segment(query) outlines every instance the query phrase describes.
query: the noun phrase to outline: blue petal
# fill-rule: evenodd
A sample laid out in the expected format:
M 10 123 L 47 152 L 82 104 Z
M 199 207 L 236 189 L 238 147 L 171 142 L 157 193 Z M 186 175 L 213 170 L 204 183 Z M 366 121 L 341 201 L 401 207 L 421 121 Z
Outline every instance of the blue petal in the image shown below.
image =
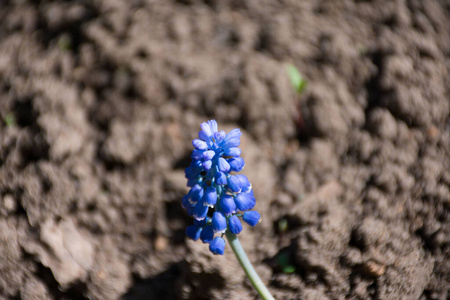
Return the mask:
M 215 151 L 211 150 L 206 150 L 208 151 L 203 152 L 202 156 L 204 160 L 211 160 L 215 155 L 216 154 Z
M 236 205 L 237 209 L 241 211 L 245 211 L 251 209 L 255 206 L 256 202 L 256 200 L 253 195 L 253 191 L 252 191 L 248 193 L 241 193 L 236 196 L 234 200 L 235 200 Z
M 203 243 L 211 243 L 214 237 L 214 233 L 211 225 L 206 225 L 203 229 L 201 233 L 200 238 L 201 239 Z
M 204 206 L 203 203 L 199 202 L 195 205 L 193 217 L 198 220 L 202 220 L 206 218 L 208 211 L 209 207 L 208 206 Z
M 186 211 L 189 216 L 193 217 L 195 209 L 195 206 L 190 206 L 186 208 Z
M 218 130 L 217 122 L 215 120 L 212 120 L 205 122 L 200 125 L 201 128 L 203 133 L 202 136 L 206 135 L 208 138 L 212 136 L 214 132 L 217 132 Z M 201 137 L 200 136 L 200 132 L 199 135 L 200 139 Z M 206 140 L 205 138 L 204 140 Z
M 221 144 L 221 147 L 226 148 L 234 147 L 238 147 L 240 144 L 240 137 L 242 134 L 239 129 L 233 129 L 227 134 L 225 138 Z
M 207 137 L 210 137 L 213 133 L 208 123 L 207 122 L 203 122 L 200 126 L 202 131 Z
M 185 210 L 186 209 L 191 206 L 192 206 L 190 202 L 189 201 L 189 195 L 187 194 L 188 195 L 184 195 L 182 198 L 182 206 Z
M 216 204 L 217 200 L 217 192 L 215 187 L 211 186 L 206 188 L 202 201 L 205 204 L 203 205 L 207 204 L 209 206 L 213 206 Z
M 212 165 L 212 161 L 210 160 L 206 160 L 208 161 L 204 161 L 202 164 L 205 170 L 207 170 L 207 171 L 211 169 Z
M 225 231 L 227 227 L 227 221 L 225 216 L 220 212 L 216 212 L 218 211 L 214 212 L 212 219 L 212 226 L 214 233 L 220 232 L 221 233 L 225 232 Z
M 243 192 L 245 193 L 251 191 L 252 187 L 248 179 L 245 175 L 236 175 L 239 181 L 239 185 L 242 191 Z
M 204 191 L 202 187 L 198 184 L 197 184 L 193 186 L 189 192 L 190 202 L 192 203 L 196 203 L 203 197 Z
M 241 191 L 240 181 L 238 177 L 233 175 L 228 177 L 228 187 L 231 191 L 236 193 Z
M 225 241 L 222 237 L 215 237 L 213 241 L 210 244 L 209 249 L 213 254 L 218 255 L 224 255 Z
M 239 234 L 242 230 L 242 225 L 238 217 L 234 215 L 230 217 L 228 221 L 229 223 L 229 227 L 230 231 L 234 234 Z
M 215 140 L 216 143 L 220 143 L 225 137 L 226 135 L 225 131 L 219 131 L 221 132 L 217 132 L 213 134 L 213 136 Z
M 228 177 L 228 186 L 231 190 L 233 192 L 237 193 L 244 192 L 248 192 L 250 191 L 252 186 L 245 175 L 233 175 Z
M 186 236 L 190 238 L 195 241 L 199 239 L 201 234 L 202 228 L 194 225 L 191 225 L 187 227 L 185 233 L 186 231 Z
M 198 135 L 199 137 L 199 139 L 206 141 L 208 144 L 208 142 L 210 139 L 210 135 L 208 135 L 208 133 L 202 130 L 200 130 Z
M 205 141 L 198 139 L 194 139 L 192 143 L 192 144 L 196 149 L 203 150 L 207 149 L 207 143 Z
M 220 157 L 218 161 L 218 166 L 220 171 L 226 173 L 230 170 L 230 166 L 226 160 L 222 157 Z
M 212 133 L 217 132 L 218 130 L 218 125 L 216 120 L 212 119 L 213 120 L 210 120 L 207 122 L 209 127 L 210 127 Z
M 245 211 L 243 215 L 243 221 L 253 227 L 258 223 L 261 221 L 261 217 L 259 213 L 256 211 Z
M 192 167 L 187 167 L 185 170 L 185 178 L 188 179 L 194 179 L 198 177 L 199 176 L 199 172 L 194 171 Z
M 233 148 L 226 148 L 224 152 L 225 156 L 239 157 L 241 154 L 241 149 L 236 147 L 231 147 Z
M 224 185 L 227 184 L 227 179 L 226 175 L 222 172 L 217 172 L 215 176 L 216 183 L 220 185 Z
M 200 220 L 195 220 L 194 218 L 194 225 L 198 226 L 199 227 L 204 227 L 210 219 L 209 217 L 204 218 L 206 219 Z
M 198 177 L 193 179 L 188 179 L 187 184 L 187 186 L 192 188 L 193 187 L 199 183 L 199 179 Z
M 230 165 L 230 170 L 234 172 L 239 172 L 243 169 L 245 164 L 244 159 L 240 157 L 235 157 L 237 158 L 232 158 L 228 160 L 228 161 Z
M 203 167 L 201 161 L 199 160 L 195 160 L 190 164 L 190 168 L 191 168 L 193 172 L 195 172 L 199 173 L 203 171 Z
M 234 200 L 232 196 L 228 195 L 223 195 L 220 200 L 220 206 L 221 210 L 225 215 L 229 215 L 235 212 L 236 210 L 236 205 Z
M 191 158 L 194 160 L 200 160 L 202 157 L 204 151 L 202 150 L 195 149 L 195 151 L 194 149 L 191 155 Z

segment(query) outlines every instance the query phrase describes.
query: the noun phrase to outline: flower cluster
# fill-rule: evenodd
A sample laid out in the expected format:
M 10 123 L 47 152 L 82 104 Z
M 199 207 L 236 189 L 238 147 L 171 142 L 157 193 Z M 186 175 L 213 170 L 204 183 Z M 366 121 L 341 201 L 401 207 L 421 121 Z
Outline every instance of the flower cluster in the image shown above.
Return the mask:
M 189 215 L 194 218 L 194 224 L 187 227 L 186 235 L 195 241 L 199 239 L 205 243 L 209 243 L 209 248 L 212 253 L 223 255 L 225 244 L 223 234 L 228 230 L 234 234 L 240 233 L 243 227 L 239 218 L 253 227 L 260 221 L 260 214 L 255 211 L 248 211 L 255 206 L 255 200 L 250 182 L 245 175 L 232 175 L 232 172 L 239 172 L 243 169 L 245 162 L 241 157 L 240 140 L 241 133 L 239 129 L 233 129 L 227 134 L 223 131 L 219 131 L 216 120 L 211 120 L 202 124 L 198 139 L 194 139 L 192 143 L 194 147 L 191 157 L 192 161 L 189 167 L 184 171 L 187 179 L 187 184 L 191 189 L 182 199 L 182 205 Z M 217 233 L 221 235 L 214 237 Z

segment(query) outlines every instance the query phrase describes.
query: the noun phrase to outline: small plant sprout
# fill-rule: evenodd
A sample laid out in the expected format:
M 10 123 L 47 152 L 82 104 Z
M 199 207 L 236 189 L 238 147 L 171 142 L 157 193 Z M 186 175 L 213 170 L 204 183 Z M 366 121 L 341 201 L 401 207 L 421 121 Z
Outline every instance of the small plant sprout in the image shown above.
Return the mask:
M 182 205 L 189 215 L 194 218 L 193 225 L 186 227 L 186 235 L 194 241 L 200 240 L 209 244 L 209 250 L 216 255 L 223 255 L 226 243 L 224 237 L 225 236 L 239 262 L 255 288 L 263 299 L 274 299 L 255 271 L 240 243 L 237 236 L 243 229 L 241 220 L 254 228 L 261 220 L 260 213 L 252 210 L 256 203 L 251 184 L 245 175 L 235 174 L 244 168 L 245 162 L 241 157 L 240 140 L 241 133 L 239 129 L 233 129 L 227 134 L 223 131 L 219 131 L 216 120 L 211 120 L 202 124 L 198 139 L 194 139 L 192 143 L 194 147 L 191 157 L 192 161 L 189 167 L 184 171 L 187 179 L 187 184 L 191 189 L 182 199 Z
M 281 268 L 282 272 L 287 274 L 295 272 L 296 268 L 291 262 L 290 258 L 288 254 L 289 253 L 280 253 L 276 258 L 278 266 Z
M 72 39 L 70 35 L 68 34 L 64 34 L 60 36 L 57 42 L 59 49 L 64 52 L 70 51 L 72 48 Z
M 296 67 L 291 64 L 286 65 L 286 70 L 290 79 L 291 83 L 295 90 L 300 96 L 306 87 L 307 83 L 305 79 L 302 76 Z
M 7 113 L 9 114 L 6 114 L 4 120 L 7 127 L 14 127 L 16 124 L 16 120 L 15 116 L 11 113 Z

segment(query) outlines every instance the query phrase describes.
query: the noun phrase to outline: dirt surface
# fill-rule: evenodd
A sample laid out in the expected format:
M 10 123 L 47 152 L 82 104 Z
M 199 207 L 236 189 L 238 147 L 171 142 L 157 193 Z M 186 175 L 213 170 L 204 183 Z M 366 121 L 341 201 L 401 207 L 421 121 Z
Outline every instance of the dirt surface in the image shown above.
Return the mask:
M 192 139 L 197 135 L 200 123 L 214 117 L 225 130 L 240 127 L 243 131 L 242 150 L 247 166 L 244 171 L 252 183 L 263 222 L 253 229 L 246 227 L 239 236 L 252 261 L 276 299 L 448 299 L 450 282 L 450 5 L 448 1 L 336 1 L 258 0 L 112 1 L 47 1 L 5 0 L 0 5 L 0 299 L 257 299 L 255 294 L 228 246 L 223 257 L 212 256 L 205 245 L 186 240 L 183 230 L 191 221 L 181 208 L 180 199 L 186 191 L 184 169 L 188 165 Z M 309 81 L 305 93 L 296 96 L 285 71 L 286 63 L 294 64 Z

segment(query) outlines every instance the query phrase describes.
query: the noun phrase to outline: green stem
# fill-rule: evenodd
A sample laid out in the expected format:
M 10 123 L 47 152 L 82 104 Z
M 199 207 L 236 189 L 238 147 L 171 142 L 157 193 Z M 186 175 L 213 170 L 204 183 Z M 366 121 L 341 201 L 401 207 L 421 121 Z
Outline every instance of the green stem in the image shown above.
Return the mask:
M 234 234 L 227 230 L 225 236 L 226 234 L 227 239 L 231 246 L 241 266 L 254 287 L 260 295 L 264 300 L 275 300 L 258 275 L 254 269 L 239 241 L 238 237 Z

